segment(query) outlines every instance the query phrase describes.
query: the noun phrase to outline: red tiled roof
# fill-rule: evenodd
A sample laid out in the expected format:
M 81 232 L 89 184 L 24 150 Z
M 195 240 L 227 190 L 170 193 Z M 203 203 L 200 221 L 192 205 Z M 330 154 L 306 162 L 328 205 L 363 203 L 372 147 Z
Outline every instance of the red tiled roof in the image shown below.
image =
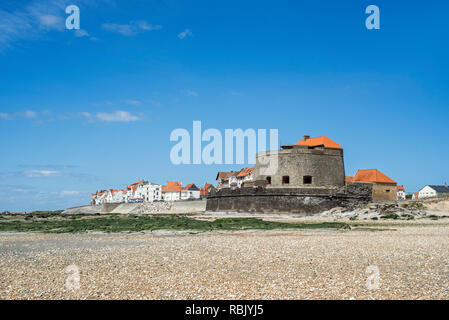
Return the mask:
M 320 136 L 322 137 L 308 138 L 305 140 L 303 139 L 297 142 L 295 145 L 310 146 L 318 146 L 323 145 L 327 148 L 331 148 L 342 149 L 342 147 L 337 143 L 329 138 L 325 136 Z
M 345 176 L 345 181 L 348 182 L 353 181 L 353 177 L 349 176 Z
M 379 183 L 383 183 L 396 184 L 397 182 L 388 177 L 377 169 L 370 169 L 368 170 L 358 170 L 352 181 L 357 182 L 364 182 Z
M 182 187 L 182 183 L 180 182 L 167 182 L 167 183 L 166 187 L 164 184 L 162 187 L 162 192 L 177 192 L 181 191 Z
M 405 192 L 405 190 L 404 186 L 400 185 L 402 186 L 397 186 L 397 189 L 398 191 L 401 190 Z
M 212 186 L 212 184 L 210 184 L 206 183 L 203 189 L 202 187 L 200 190 L 200 195 L 203 196 L 207 196 L 208 191 Z
M 254 171 L 254 169 L 252 168 L 245 168 L 241 170 L 237 175 L 237 177 L 244 177 L 253 173 Z

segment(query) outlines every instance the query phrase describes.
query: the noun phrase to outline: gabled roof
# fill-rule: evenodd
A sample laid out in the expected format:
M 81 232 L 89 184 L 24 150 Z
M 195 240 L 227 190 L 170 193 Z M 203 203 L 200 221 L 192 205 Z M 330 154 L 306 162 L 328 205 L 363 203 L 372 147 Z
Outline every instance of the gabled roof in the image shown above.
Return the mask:
M 207 196 L 208 191 L 212 186 L 213 188 L 212 184 L 208 184 L 206 181 L 204 188 L 201 188 L 200 191 L 200 195 L 205 196 Z
M 201 190 L 194 184 L 188 184 L 183 188 L 181 189 L 183 190 L 196 191 Z
M 397 191 L 404 191 L 405 193 L 405 189 L 404 186 L 400 185 L 402 186 L 397 186 Z
M 356 174 L 352 180 L 354 182 L 362 182 L 379 183 L 383 183 L 396 184 L 397 182 L 388 177 L 377 169 L 370 169 L 366 170 L 358 170 Z
M 228 172 L 218 172 L 216 179 L 217 181 L 219 178 L 224 180 L 228 180 L 230 176 L 234 175 L 234 174 L 238 172 L 235 171 L 232 171 Z
M 429 185 L 429 187 L 433 189 L 437 192 L 444 193 L 449 193 L 449 186 L 443 185 Z
M 181 191 L 182 187 L 182 183 L 180 182 L 170 182 L 168 181 L 166 186 L 162 186 L 162 192 L 177 192 Z
M 254 172 L 254 169 L 252 168 L 245 168 L 243 169 L 242 169 L 238 172 L 237 177 L 244 177 L 250 175 Z
M 320 136 L 322 137 L 308 138 L 305 140 L 303 139 L 297 142 L 295 145 L 308 146 L 318 146 L 322 145 L 327 148 L 331 148 L 342 149 L 342 147 L 337 143 L 329 138 L 325 136 Z

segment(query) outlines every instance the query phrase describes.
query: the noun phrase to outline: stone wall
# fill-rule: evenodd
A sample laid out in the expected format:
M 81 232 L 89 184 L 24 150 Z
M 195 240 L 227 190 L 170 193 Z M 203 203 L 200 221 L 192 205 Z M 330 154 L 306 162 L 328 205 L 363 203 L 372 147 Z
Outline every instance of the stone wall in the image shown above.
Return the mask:
M 275 188 L 253 187 L 246 187 L 234 190 L 227 189 L 213 190 L 208 194 L 206 207 L 206 211 L 243 212 L 284 213 L 295 213 L 312 214 L 321 212 L 336 207 L 342 207 L 352 209 L 367 205 L 372 199 L 372 184 L 357 183 L 337 188 L 310 187 L 306 188 Z
M 388 184 L 383 184 L 375 183 L 377 184 L 373 184 L 373 200 L 397 200 L 397 194 L 396 185 Z
M 255 180 L 266 180 L 267 176 L 271 178 L 271 186 L 276 187 L 296 187 L 311 186 L 315 187 L 324 186 L 335 186 L 340 187 L 345 185 L 345 175 L 343 155 L 343 150 L 320 147 L 311 148 L 294 146 L 294 148 L 268 152 L 261 152 L 256 155 L 255 176 Z M 277 161 L 276 172 L 268 173 L 264 169 L 270 161 L 273 165 L 273 161 Z M 303 180 L 306 175 L 312 177 L 312 183 L 304 185 Z M 282 176 L 289 176 L 289 181 L 288 185 L 283 183 Z

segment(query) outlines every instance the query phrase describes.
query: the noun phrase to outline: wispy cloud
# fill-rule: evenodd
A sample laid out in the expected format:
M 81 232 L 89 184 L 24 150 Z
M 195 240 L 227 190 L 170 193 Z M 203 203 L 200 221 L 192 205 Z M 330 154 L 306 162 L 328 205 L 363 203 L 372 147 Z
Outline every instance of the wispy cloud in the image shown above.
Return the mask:
M 117 111 L 109 113 L 104 112 L 100 112 L 95 115 L 98 120 L 109 122 L 130 122 L 140 120 L 140 116 L 134 115 L 126 111 L 117 110 Z
M 23 174 L 27 177 L 31 178 L 38 177 L 48 177 L 61 176 L 61 172 L 60 171 L 50 170 L 28 170 L 23 172 Z
M 184 31 L 178 34 L 178 38 L 181 39 L 181 40 L 187 38 L 185 37 L 189 37 L 193 36 L 193 34 L 189 29 L 185 29 Z
M 34 40 L 42 38 L 47 33 L 53 31 L 65 31 L 65 22 L 66 16 L 65 9 L 68 4 L 66 0 L 33 0 L 27 2 L 21 7 L 14 11 L 8 11 L 0 8 L 0 51 L 12 47 L 18 42 L 22 40 Z M 88 0 L 78 0 L 76 5 L 84 4 L 89 6 L 102 1 L 98 0 L 93 2 Z M 80 29 L 75 32 L 75 36 L 87 36 L 87 30 L 84 34 Z M 90 39 L 96 39 L 92 37 Z
M 152 25 L 145 21 L 132 21 L 127 24 L 120 24 L 108 23 L 102 24 L 102 28 L 105 30 L 120 34 L 126 36 L 132 36 L 149 31 L 158 30 L 162 29 L 162 25 Z
M 191 90 L 185 90 L 185 93 L 189 96 L 197 97 L 198 95 L 199 94 L 195 91 Z
M 138 106 L 142 105 L 142 102 L 139 100 L 134 100 L 128 99 L 130 100 L 126 100 L 126 103 L 130 105 Z

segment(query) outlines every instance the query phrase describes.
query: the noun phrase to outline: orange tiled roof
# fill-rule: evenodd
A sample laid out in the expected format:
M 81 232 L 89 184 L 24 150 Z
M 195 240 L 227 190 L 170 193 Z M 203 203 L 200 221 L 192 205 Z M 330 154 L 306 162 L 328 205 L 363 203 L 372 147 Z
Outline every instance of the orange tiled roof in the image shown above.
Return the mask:
M 249 175 L 254 172 L 254 169 L 252 168 L 245 168 L 241 170 L 237 175 L 237 177 L 244 177 L 248 175 Z
M 212 186 L 212 184 L 205 183 L 205 184 L 204 188 L 201 188 L 200 191 L 200 195 L 205 196 L 207 196 L 208 191 Z
M 364 182 L 381 183 L 385 183 L 396 184 L 397 182 L 391 179 L 377 169 L 370 169 L 368 170 L 358 170 L 352 181 L 357 182 Z
M 180 182 L 167 182 L 167 183 L 166 187 L 164 184 L 162 187 L 162 192 L 177 192 L 181 191 L 182 187 L 182 183 Z
M 348 182 L 353 181 L 353 177 L 349 176 L 345 176 L 345 181 Z
M 404 186 L 400 185 L 402 186 L 397 186 L 397 189 L 398 191 L 401 190 L 405 192 L 405 190 Z
M 337 143 L 329 138 L 325 136 L 320 136 L 322 137 L 309 138 L 306 140 L 303 139 L 297 142 L 295 145 L 310 146 L 316 146 L 323 145 L 327 148 L 333 148 L 342 149 L 342 147 Z

